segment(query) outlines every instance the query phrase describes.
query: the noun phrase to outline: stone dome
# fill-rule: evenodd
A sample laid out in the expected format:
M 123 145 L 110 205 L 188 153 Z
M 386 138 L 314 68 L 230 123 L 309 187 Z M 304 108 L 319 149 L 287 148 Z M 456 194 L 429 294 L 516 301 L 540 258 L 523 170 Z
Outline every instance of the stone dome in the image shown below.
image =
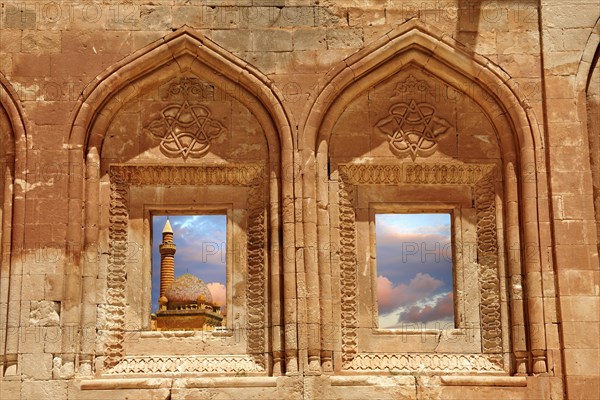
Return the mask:
M 212 303 L 212 296 L 206 284 L 202 280 L 191 274 L 187 273 L 176 278 L 165 294 L 169 301 L 169 302 L 184 303 L 196 303 L 199 297 L 200 296 L 204 296 L 206 303 Z

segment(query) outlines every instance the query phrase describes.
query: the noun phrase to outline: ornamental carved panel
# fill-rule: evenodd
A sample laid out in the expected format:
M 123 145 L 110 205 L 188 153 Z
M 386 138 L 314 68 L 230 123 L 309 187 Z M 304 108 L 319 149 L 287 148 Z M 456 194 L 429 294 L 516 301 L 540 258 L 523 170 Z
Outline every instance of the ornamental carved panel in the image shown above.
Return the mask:
M 418 102 L 412 98 L 405 102 L 398 102 L 390 106 L 387 116 L 378 121 L 375 126 L 388 136 L 390 149 L 396 154 L 408 153 L 413 161 L 419 156 L 425 157 L 434 153 L 438 144 L 438 137 L 444 134 L 450 127 L 450 123 L 445 119 L 439 116 L 436 106 L 427 102 Z M 411 74 L 406 81 L 400 83 L 396 86 L 395 95 L 405 97 L 414 97 L 409 95 L 416 93 L 429 91 L 429 85 L 424 81 L 418 80 Z
M 248 164 L 244 165 L 203 166 L 158 166 L 112 165 L 110 170 L 109 238 L 110 248 L 110 258 L 108 263 L 105 319 L 101 337 L 104 341 L 106 374 L 139 374 L 181 372 L 212 372 L 231 373 L 252 372 L 261 373 L 267 370 L 265 334 L 266 318 L 265 268 L 266 226 L 266 199 L 264 166 Z M 246 283 L 247 343 L 246 355 L 158 356 L 133 356 L 125 354 L 124 342 L 127 334 L 126 307 L 129 210 L 128 193 L 132 186 L 146 186 L 151 185 L 169 186 L 178 185 L 188 185 L 196 187 L 212 185 L 245 187 L 249 190 L 245 209 L 247 217 L 246 262 L 247 269 L 245 279 Z
M 146 123 L 143 131 L 160 141 L 159 148 L 164 155 L 171 158 L 199 158 L 205 155 L 210 149 L 211 141 L 226 132 L 226 127 L 219 121 L 213 118 L 209 107 L 197 103 L 201 100 L 214 94 L 214 89 L 195 78 L 184 77 L 168 87 L 167 98 L 173 102 L 161 109 L 159 117 Z
M 502 318 L 499 273 L 499 251 L 497 231 L 495 196 L 495 166 L 491 164 L 469 164 L 455 163 L 411 164 L 340 164 L 338 186 L 340 265 L 341 321 L 341 349 L 342 371 L 411 371 L 422 370 L 432 372 L 504 372 Z M 383 185 L 437 185 L 443 187 L 455 185 L 468 187 L 473 194 L 473 206 L 476 217 L 476 255 L 478 287 L 481 353 L 444 352 L 384 353 L 362 352 L 358 332 L 361 326 L 357 317 L 359 306 L 359 279 L 358 274 L 356 190 L 362 186 Z

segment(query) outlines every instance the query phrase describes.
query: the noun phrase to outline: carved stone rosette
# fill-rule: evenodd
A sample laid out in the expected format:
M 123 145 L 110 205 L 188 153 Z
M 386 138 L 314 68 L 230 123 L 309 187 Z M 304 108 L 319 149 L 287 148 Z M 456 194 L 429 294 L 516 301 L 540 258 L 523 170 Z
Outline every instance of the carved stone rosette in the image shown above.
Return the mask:
M 449 371 L 458 372 L 503 372 L 503 353 L 499 274 L 494 175 L 494 165 L 449 163 L 445 164 L 406 164 L 402 165 L 348 164 L 339 165 L 340 270 L 341 292 L 342 369 L 349 371 L 386 371 L 390 370 L 409 371 L 423 370 L 431 372 Z M 355 206 L 353 202 L 353 193 L 355 185 L 396 185 L 400 184 L 439 185 L 466 185 L 471 187 L 475 195 L 477 242 L 477 260 L 479 267 L 480 306 L 482 354 L 429 353 L 399 354 L 360 353 L 357 341 L 357 273 Z
M 109 172 L 111 189 L 109 213 L 109 221 L 110 257 L 107 274 L 107 292 L 106 321 L 103 330 L 106 374 L 131 373 L 159 373 L 168 366 L 158 367 L 157 360 L 162 357 L 149 356 L 141 357 L 124 357 L 126 271 L 128 233 L 128 190 L 130 186 L 155 185 L 231 185 L 248 187 L 250 192 L 247 200 L 248 218 L 247 249 L 247 269 L 248 339 L 247 346 L 248 356 L 199 356 L 195 357 L 179 356 L 167 357 L 175 369 L 184 367 L 191 372 L 214 372 L 263 371 L 267 369 L 266 363 L 265 328 L 266 320 L 265 293 L 266 199 L 264 167 L 259 165 L 187 166 L 166 166 L 112 165 Z M 249 368 L 247 360 L 252 360 L 253 366 Z M 227 361 L 220 365 L 219 359 Z

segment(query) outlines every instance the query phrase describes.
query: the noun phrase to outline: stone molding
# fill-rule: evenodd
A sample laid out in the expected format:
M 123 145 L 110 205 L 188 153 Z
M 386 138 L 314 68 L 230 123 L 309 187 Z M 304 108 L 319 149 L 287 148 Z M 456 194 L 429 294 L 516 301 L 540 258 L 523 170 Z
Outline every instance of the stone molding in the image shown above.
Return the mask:
M 0 106 L 4 111 L 8 125 L 6 136 L 9 143 L 2 143 L 3 147 L 0 156 L 0 171 L 4 173 L 0 178 L 4 180 L 4 202 L 0 206 L 2 217 L 0 221 L 0 236 L 2 240 L 0 254 L 0 279 L 6 283 L 0 295 L 0 304 L 4 304 L 6 308 L 0 321 L 0 335 L 3 339 L 0 344 L 0 378 L 3 374 L 12 375 L 17 373 L 17 366 L 19 342 L 19 332 L 6 327 L 10 326 L 19 326 L 22 311 L 20 297 L 22 281 L 21 276 L 23 272 L 22 256 L 25 240 L 25 199 L 27 176 L 27 134 L 19 95 L 0 71 Z
M 110 257 L 107 275 L 107 313 L 105 345 L 106 352 L 105 367 L 110 371 L 123 371 L 122 363 L 129 363 L 124 356 L 124 337 L 126 278 L 127 240 L 128 230 L 128 186 L 157 185 L 236 185 L 249 187 L 250 191 L 247 202 L 248 218 L 247 261 L 248 265 L 247 292 L 248 334 L 247 351 L 256 365 L 254 369 L 262 371 L 267 370 L 266 359 L 265 329 L 266 325 L 265 275 L 266 227 L 265 223 L 266 201 L 264 167 L 253 164 L 248 165 L 194 166 L 111 165 L 109 173 L 111 185 L 109 216 Z M 228 366 L 219 372 L 227 373 L 232 367 Z M 182 365 L 183 361 L 176 361 Z
M 176 374 L 217 373 L 231 373 L 235 374 L 248 373 L 264 373 L 265 367 L 256 362 L 255 358 L 250 356 L 226 355 L 218 355 L 216 356 L 126 356 L 115 366 L 107 371 L 104 375 L 108 376 L 113 375 L 163 374 Z
M 361 371 L 368 372 L 410 372 L 423 371 L 429 373 L 451 373 L 489 372 L 504 373 L 502 366 L 501 355 L 493 357 L 480 354 L 429 353 L 414 354 L 416 353 L 405 353 L 391 354 L 387 353 L 361 353 L 352 359 L 352 361 L 346 364 L 344 370 L 357 372 Z
M 375 184 L 386 184 L 390 185 L 405 184 L 433 184 L 456 185 L 474 185 L 491 172 L 494 166 L 490 164 L 476 164 L 442 163 L 416 164 L 343 164 L 339 165 L 340 174 L 345 182 L 352 185 Z
M 478 246 L 477 250 L 480 269 L 479 277 L 481 301 L 480 302 L 482 354 L 476 355 L 478 362 L 464 362 L 461 357 L 470 357 L 462 354 L 445 354 L 444 362 L 463 372 L 490 371 L 504 371 L 502 336 L 502 325 L 500 307 L 500 288 L 498 274 L 498 248 L 496 216 L 494 174 L 495 166 L 491 164 L 480 164 L 439 163 L 435 164 L 345 164 L 339 165 L 340 270 L 341 296 L 342 370 L 374 371 L 392 369 L 424 369 L 430 372 L 437 371 L 442 359 L 421 354 L 380 354 L 360 353 L 357 334 L 358 324 L 356 317 L 358 302 L 355 205 L 353 203 L 355 185 L 435 184 L 440 185 L 469 185 L 474 190 L 477 219 L 476 225 Z

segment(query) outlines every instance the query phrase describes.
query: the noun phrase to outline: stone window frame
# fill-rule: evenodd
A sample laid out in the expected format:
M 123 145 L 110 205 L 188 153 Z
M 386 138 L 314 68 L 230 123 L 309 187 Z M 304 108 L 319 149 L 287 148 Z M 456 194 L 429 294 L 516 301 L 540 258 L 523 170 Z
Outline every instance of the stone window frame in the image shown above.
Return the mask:
M 105 335 L 100 338 L 106 348 L 103 375 L 206 373 L 263 375 L 268 372 L 266 334 L 268 315 L 266 297 L 266 225 L 267 197 L 264 166 L 255 164 L 223 165 L 128 165 L 112 164 L 109 169 L 110 187 L 109 226 L 109 261 L 107 272 L 106 302 L 109 309 L 104 327 Z M 124 328 L 125 318 L 126 263 L 128 246 L 128 222 L 129 218 L 128 197 L 129 187 L 146 185 L 190 185 L 194 186 L 217 185 L 242 186 L 249 188 L 247 203 L 248 221 L 247 248 L 247 265 L 248 273 L 247 290 L 248 334 L 246 355 L 175 355 L 171 356 L 125 355 L 124 348 L 125 332 Z
M 504 340 L 507 327 L 503 325 L 501 311 L 504 296 L 501 292 L 498 259 L 500 255 L 497 235 L 495 173 L 497 167 L 493 164 L 471 164 L 455 162 L 451 163 L 395 164 L 338 164 L 338 177 L 340 266 L 341 316 L 341 350 L 342 372 L 381 372 L 390 371 L 411 372 L 419 369 L 431 373 L 471 373 L 475 372 L 498 373 L 507 373 L 509 369 Z M 477 256 L 482 265 L 479 280 L 481 291 L 480 311 L 483 316 L 481 329 L 482 351 L 478 353 L 373 353 L 360 352 L 360 344 L 358 339 L 357 264 L 355 188 L 360 185 L 396 185 L 400 184 L 421 185 L 464 185 L 473 189 L 477 220 Z
M 150 289 L 144 295 L 142 302 L 144 309 L 142 313 L 143 318 L 142 329 L 146 331 L 155 332 L 150 329 L 150 318 L 152 307 L 151 299 L 152 279 L 152 249 L 156 247 L 161 243 L 153 243 L 152 238 L 153 227 L 152 218 L 156 216 L 195 216 L 222 215 L 226 217 L 225 230 L 226 235 L 225 244 L 226 252 L 225 256 L 226 282 L 225 280 L 226 292 L 226 302 L 228 310 L 233 310 L 232 306 L 233 252 L 230 250 L 238 248 L 235 241 L 235 236 L 232 229 L 233 221 L 233 204 L 224 202 L 207 205 L 170 205 L 144 204 L 143 214 L 144 218 L 143 229 L 144 244 L 148 244 L 149 251 L 145 251 L 143 255 L 143 279 Z M 232 326 L 231 319 L 227 319 L 227 328 L 230 332 L 226 334 L 231 335 Z M 175 244 L 177 244 L 177 233 L 175 233 Z M 177 269 L 177 258 L 175 264 Z

